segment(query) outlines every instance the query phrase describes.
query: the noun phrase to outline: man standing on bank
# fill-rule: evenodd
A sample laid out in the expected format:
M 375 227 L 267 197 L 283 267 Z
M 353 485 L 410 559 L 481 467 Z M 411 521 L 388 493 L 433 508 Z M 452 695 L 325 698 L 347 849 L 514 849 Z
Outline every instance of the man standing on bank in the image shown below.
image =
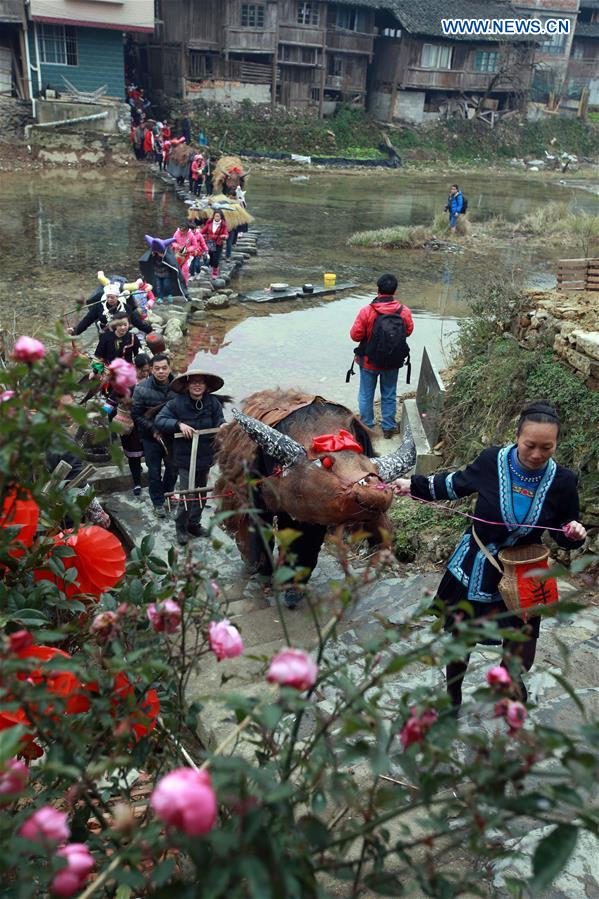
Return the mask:
M 172 448 L 162 437 L 157 428 L 155 419 L 162 406 L 175 395 L 171 385 L 174 380 L 168 357 L 163 353 L 158 353 L 152 358 L 150 376 L 137 384 L 134 390 L 131 415 L 136 428 L 141 437 L 145 459 L 148 471 L 149 492 L 156 516 L 162 519 L 166 518 L 165 501 L 165 493 L 172 491 L 177 479 L 177 468 L 173 457 Z M 164 464 L 164 476 L 161 472 Z
M 201 494 L 186 494 L 187 491 L 206 487 L 214 455 L 214 434 L 197 436 L 195 432 L 220 428 L 225 422 L 222 407 L 223 398 L 214 396 L 213 392 L 223 387 L 224 381 L 218 376 L 193 367 L 174 379 L 171 386 L 177 396 L 167 402 L 157 415 L 156 426 L 158 430 L 174 438 L 174 453 L 179 472 L 179 488 L 183 495 L 179 497 L 179 505 L 176 520 L 176 532 L 178 544 L 187 545 L 190 536 L 197 537 L 207 536 L 207 532 L 201 525 L 201 517 L 206 500 Z M 195 473 L 192 484 L 190 475 L 194 469 Z M 195 450 L 195 460 L 191 456 Z
M 398 285 L 397 278 L 391 274 L 383 274 L 377 282 L 378 295 L 371 303 L 360 310 L 350 330 L 350 339 L 360 342 L 356 350 L 356 361 L 360 367 L 359 412 L 362 422 L 369 427 L 374 427 L 374 399 L 377 382 L 380 378 L 382 429 L 385 438 L 390 439 L 396 431 L 396 413 L 397 405 L 396 394 L 399 369 L 407 363 L 407 383 L 410 379 L 409 349 L 406 339 L 413 331 L 414 325 L 410 309 L 396 300 L 394 295 Z

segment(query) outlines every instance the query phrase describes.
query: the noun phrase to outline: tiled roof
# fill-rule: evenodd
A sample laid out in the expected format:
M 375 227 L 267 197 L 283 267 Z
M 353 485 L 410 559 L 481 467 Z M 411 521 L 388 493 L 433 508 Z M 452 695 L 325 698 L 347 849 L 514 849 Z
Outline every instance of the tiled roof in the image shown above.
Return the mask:
M 517 12 L 509 2 L 501 0 L 340 0 L 343 4 L 385 10 L 393 14 L 402 28 L 411 34 L 435 37 L 447 37 L 442 30 L 441 20 L 451 18 L 480 18 L 484 19 L 503 18 L 522 18 L 522 12 Z M 450 40 L 483 41 L 505 41 L 530 40 L 530 37 L 514 35 L 507 37 L 496 35 L 453 35 Z

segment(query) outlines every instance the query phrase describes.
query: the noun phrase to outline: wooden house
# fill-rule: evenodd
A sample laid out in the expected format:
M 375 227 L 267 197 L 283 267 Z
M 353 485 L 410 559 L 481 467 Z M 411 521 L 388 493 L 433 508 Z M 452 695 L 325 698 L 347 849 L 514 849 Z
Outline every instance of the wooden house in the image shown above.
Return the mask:
M 506 109 L 520 103 L 530 85 L 533 71 L 534 44 L 528 37 L 472 36 L 445 35 L 442 28 L 442 19 L 457 18 L 514 18 L 518 15 L 509 3 L 491 0 L 384 0 L 373 4 L 379 8 L 376 15 L 378 33 L 370 76 L 369 109 L 381 121 L 400 119 L 417 122 L 437 119 L 443 111 L 461 110 L 464 115 L 475 114 L 477 104 L 482 102 L 489 111 Z
M 580 0 L 580 7 L 575 27 L 567 71 L 566 87 L 565 92 L 569 98 L 580 99 L 582 92 L 586 87 L 588 94 L 587 102 L 589 107 L 599 108 L 599 0 Z
M 257 102 L 280 103 L 288 107 L 313 108 L 321 114 L 331 111 L 341 99 L 365 106 L 368 67 L 372 58 L 375 33 L 375 4 L 353 0 L 337 3 L 326 0 L 260 0 L 254 3 L 228 0 L 156 0 L 158 21 L 154 37 L 139 42 L 140 66 L 150 76 L 150 90 L 160 89 L 173 96 L 199 97 L 223 102 L 247 99 Z

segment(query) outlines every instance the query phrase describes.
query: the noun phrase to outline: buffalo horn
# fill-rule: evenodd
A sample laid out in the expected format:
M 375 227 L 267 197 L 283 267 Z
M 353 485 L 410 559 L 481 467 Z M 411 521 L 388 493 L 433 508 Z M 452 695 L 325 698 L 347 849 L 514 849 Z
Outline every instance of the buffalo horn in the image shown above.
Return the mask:
M 281 464 L 292 464 L 300 458 L 307 455 L 305 449 L 301 444 L 260 421 L 243 413 L 237 409 L 232 409 L 236 421 L 246 432 L 267 454 Z
M 401 445 L 393 452 L 385 456 L 371 459 L 372 462 L 378 467 L 379 475 L 383 481 L 389 482 L 399 477 L 414 467 L 416 460 L 416 449 L 410 426 L 406 426 L 405 435 Z

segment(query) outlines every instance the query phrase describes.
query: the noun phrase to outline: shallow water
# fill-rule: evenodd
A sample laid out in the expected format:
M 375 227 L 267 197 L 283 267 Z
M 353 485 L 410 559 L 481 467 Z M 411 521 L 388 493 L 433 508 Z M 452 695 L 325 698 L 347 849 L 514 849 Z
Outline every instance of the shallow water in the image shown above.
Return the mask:
M 356 230 L 400 224 L 427 224 L 445 203 L 448 184 L 458 173 L 437 177 L 374 171 L 365 175 L 300 172 L 296 175 L 255 173 L 248 180 L 248 201 L 261 234 L 258 252 L 231 286 L 246 291 L 280 280 L 292 283 L 320 282 L 325 271 L 334 271 L 340 280 L 355 280 L 361 287 L 355 293 L 373 293 L 375 280 L 382 271 L 391 270 L 400 278 L 400 299 L 414 310 L 418 324 L 412 341 L 415 382 L 421 348 L 425 342 L 437 364 L 443 365 L 456 319 L 465 314 L 464 283 L 483 279 L 490 266 L 499 262 L 515 271 L 524 283 L 541 286 L 554 282 L 552 253 L 532 252 L 515 241 L 508 249 L 492 249 L 484 255 L 437 252 L 355 250 L 346 245 L 347 238 Z M 186 211 L 170 187 L 134 165 L 130 172 L 62 171 L 0 177 L 0 237 L 4 250 L 0 281 L 0 323 L 8 331 L 45 334 L 55 319 L 70 311 L 69 324 L 78 320 L 77 302 L 95 289 L 97 268 L 133 279 L 138 275 L 136 261 L 145 249 L 144 232 L 163 237 L 172 233 Z M 354 396 L 356 379 L 346 388 L 345 372 L 352 358 L 348 332 L 360 302 L 348 298 L 298 301 L 264 307 L 244 305 L 210 317 L 205 326 L 191 330 L 187 356 L 204 345 L 209 351 L 211 365 L 226 368 L 228 389 L 237 397 L 261 386 L 298 384 L 313 391 L 333 390 L 341 400 Z M 463 185 L 472 215 L 482 219 L 499 213 L 512 220 L 541 204 L 557 199 L 570 202 L 572 208 L 594 209 L 597 198 L 589 191 L 532 178 L 490 175 L 467 178 Z

